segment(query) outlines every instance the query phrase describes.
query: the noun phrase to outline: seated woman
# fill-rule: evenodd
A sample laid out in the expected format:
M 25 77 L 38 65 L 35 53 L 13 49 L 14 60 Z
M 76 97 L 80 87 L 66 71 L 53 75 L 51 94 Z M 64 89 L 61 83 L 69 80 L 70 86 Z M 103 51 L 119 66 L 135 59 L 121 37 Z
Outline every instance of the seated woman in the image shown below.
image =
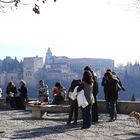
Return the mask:
M 53 87 L 52 92 L 54 98 L 52 102 L 52 104 L 56 104 L 57 105 L 61 104 L 62 101 L 64 101 L 65 95 L 65 90 L 63 86 L 62 86 L 60 82 L 56 82 L 55 86 Z
M 18 109 L 25 109 L 25 102 L 29 101 L 28 100 L 28 91 L 26 86 L 26 82 L 23 80 L 22 79 L 19 83 L 20 87 L 18 89 L 19 93 L 20 93 L 18 97 L 17 96 L 16 101 Z
M 39 83 L 39 87 L 37 93 L 38 99 L 40 103 L 45 102 L 49 103 L 48 102 L 48 87 L 45 83 L 44 80 L 40 80 Z
M 7 96 L 6 99 L 6 103 L 9 103 L 11 107 L 11 108 L 16 109 L 17 108 L 16 104 L 16 100 L 17 90 L 15 85 L 13 81 L 10 81 L 7 86 L 6 89 Z

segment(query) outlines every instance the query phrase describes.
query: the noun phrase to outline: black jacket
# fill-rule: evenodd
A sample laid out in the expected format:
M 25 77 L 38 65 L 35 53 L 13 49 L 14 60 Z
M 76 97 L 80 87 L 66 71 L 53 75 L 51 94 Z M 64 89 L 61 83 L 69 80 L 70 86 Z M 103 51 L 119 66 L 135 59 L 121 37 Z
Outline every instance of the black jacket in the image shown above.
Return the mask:
M 105 99 L 105 100 L 110 101 L 114 101 L 118 99 L 118 92 L 116 86 L 118 82 L 118 80 L 117 79 L 109 78 L 111 79 L 106 80 L 106 84 L 104 85 Z

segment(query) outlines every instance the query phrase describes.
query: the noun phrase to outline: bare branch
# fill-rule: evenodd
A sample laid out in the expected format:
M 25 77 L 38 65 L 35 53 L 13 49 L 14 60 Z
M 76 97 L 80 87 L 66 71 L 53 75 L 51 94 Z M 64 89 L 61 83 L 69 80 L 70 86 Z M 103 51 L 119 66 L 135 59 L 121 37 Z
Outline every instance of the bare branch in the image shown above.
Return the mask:
M 15 0 L 7 1 L 0 0 L 0 3 L 11 3 L 15 2 Z
M 24 5 L 35 5 L 32 10 L 37 14 L 40 14 L 40 6 L 35 3 L 38 2 L 36 3 L 41 2 L 44 4 L 46 3 L 46 0 L 33 0 L 37 2 L 33 3 L 23 3 L 26 1 L 22 0 L 24 1 L 20 0 L 0 0 L 0 12 L 6 13 L 5 12 L 7 11 L 10 6 L 12 11 L 15 6 L 16 8 L 16 10 L 19 4 Z M 52 0 L 55 2 L 56 2 L 56 0 Z

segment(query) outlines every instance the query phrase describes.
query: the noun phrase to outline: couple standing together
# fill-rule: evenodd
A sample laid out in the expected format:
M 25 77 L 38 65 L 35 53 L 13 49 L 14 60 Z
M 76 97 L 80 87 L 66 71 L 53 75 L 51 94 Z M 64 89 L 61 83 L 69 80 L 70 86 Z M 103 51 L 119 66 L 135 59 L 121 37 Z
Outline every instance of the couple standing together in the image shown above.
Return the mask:
M 81 129 L 86 129 L 90 127 L 92 122 L 94 122 L 92 123 L 98 122 L 98 112 L 96 96 L 98 92 L 98 85 L 97 78 L 92 70 L 89 66 L 86 66 L 84 69 L 83 77 L 82 78 L 82 82 L 80 79 L 76 84 L 76 79 L 74 85 L 74 80 L 72 81 L 71 86 L 69 89 L 69 93 L 74 91 L 77 86 L 77 90 L 76 88 L 78 94 L 82 94 L 80 93 L 83 89 L 84 92 L 84 95 L 88 104 L 85 106 L 81 106 L 81 109 L 83 121 Z M 77 98 L 74 100 L 71 99 L 71 105 L 70 109 L 69 116 L 67 124 L 71 123 L 73 111 L 75 110 L 74 117 L 74 123 L 72 124 L 77 124 L 78 112 L 78 105 Z

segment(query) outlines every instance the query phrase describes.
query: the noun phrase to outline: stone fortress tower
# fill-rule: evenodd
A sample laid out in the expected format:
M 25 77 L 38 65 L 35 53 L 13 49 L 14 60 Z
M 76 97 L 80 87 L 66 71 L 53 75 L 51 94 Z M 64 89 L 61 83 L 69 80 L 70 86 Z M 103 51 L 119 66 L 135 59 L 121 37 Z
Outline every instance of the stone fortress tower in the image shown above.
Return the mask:
M 45 61 L 45 65 L 49 65 L 52 64 L 53 60 L 52 57 L 53 59 L 52 53 L 50 48 L 49 47 L 46 53 Z

